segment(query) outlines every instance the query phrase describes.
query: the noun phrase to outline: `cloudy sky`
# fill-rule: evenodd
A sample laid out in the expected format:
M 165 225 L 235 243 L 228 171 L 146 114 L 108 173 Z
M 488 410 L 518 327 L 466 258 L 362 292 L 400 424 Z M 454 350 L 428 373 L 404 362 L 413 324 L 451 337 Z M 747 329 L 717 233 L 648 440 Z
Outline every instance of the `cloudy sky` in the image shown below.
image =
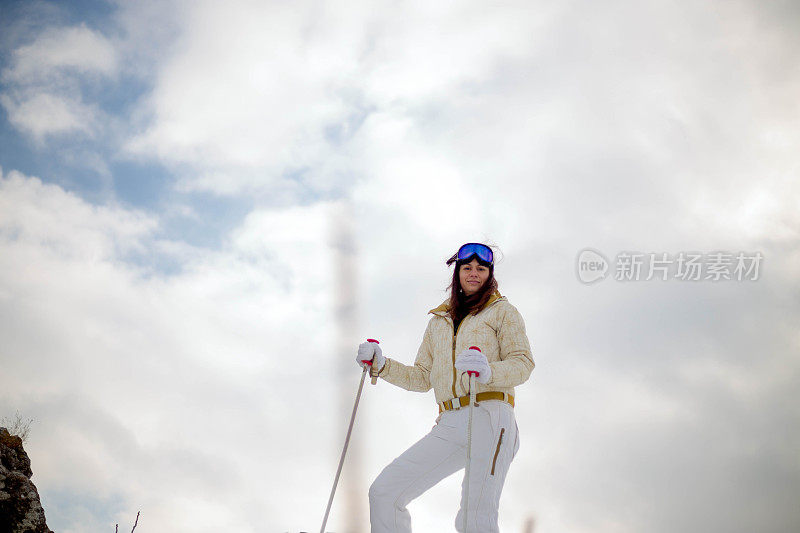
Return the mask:
M 432 308 L 442 301 L 449 274 L 444 262 L 463 241 L 496 243 L 503 255 L 495 270 L 502 290 L 525 318 L 537 365 L 531 380 L 516 390 L 521 447 L 507 479 L 499 513 L 502 531 L 519 531 L 534 517 L 537 533 L 793 532 L 800 529 L 800 335 L 800 213 L 800 9 L 795 1 L 625 1 L 425 2 L 4 1 L 0 6 L 0 417 L 19 413 L 34 420 L 27 447 L 50 527 L 60 533 L 114 530 L 143 512 L 137 532 L 277 532 L 318 531 L 360 376 L 352 358 L 358 341 L 377 336 L 386 355 L 410 364 Z M 354 443 L 327 530 L 367 531 L 366 489 L 383 466 L 428 431 L 437 415 L 432 393 L 411 394 L 382 382 L 364 389 Z M 700 254 L 708 270 L 712 253 L 763 255 L 757 276 L 743 279 L 647 279 L 616 280 L 615 264 L 620 253 Z M 410 505 L 416 532 L 451 531 L 461 482 L 453 476 Z M 598 250 L 609 262 L 608 277 L 589 285 L 578 280 L 576 259 L 583 248 Z

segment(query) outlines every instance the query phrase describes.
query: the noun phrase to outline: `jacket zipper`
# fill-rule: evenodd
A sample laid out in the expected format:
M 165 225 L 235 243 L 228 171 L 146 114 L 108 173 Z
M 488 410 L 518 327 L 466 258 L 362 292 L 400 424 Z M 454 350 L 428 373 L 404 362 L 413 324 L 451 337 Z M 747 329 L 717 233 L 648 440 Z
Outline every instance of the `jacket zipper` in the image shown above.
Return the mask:
M 470 315 L 466 315 L 459 324 L 458 328 L 454 328 L 453 342 L 452 349 L 452 359 L 453 373 L 452 388 L 453 398 L 457 398 L 456 387 L 457 377 L 455 365 L 456 353 L 455 354 L 456 346 L 456 341 L 457 333 L 463 323 Z M 496 303 L 499 299 L 493 301 L 488 305 L 479 311 L 482 312 L 490 307 Z
M 497 458 L 500 450 L 505 428 L 501 428 L 501 432 L 499 437 L 497 446 L 496 451 L 494 455 L 491 471 L 491 475 L 495 475 L 495 470 Z
M 457 398 L 456 388 L 457 376 L 455 364 L 456 356 L 456 343 L 457 333 L 466 318 L 465 316 L 454 331 L 452 349 L 452 369 L 453 377 L 452 386 L 453 398 Z

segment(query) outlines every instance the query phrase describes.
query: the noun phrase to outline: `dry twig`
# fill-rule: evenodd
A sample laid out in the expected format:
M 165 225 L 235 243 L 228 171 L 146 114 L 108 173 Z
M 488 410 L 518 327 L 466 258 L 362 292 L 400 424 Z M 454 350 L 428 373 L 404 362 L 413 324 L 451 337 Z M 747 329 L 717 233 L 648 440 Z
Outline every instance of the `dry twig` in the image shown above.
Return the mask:
M 131 531 L 131 533 L 133 533 L 135 530 L 138 524 L 138 520 L 140 515 L 140 511 L 138 511 L 136 517 L 135 522 Z M 115 533 L 118 533 L 118 529 L 119 525 L 117 524 L 115 524 Z
M 0 421 L 0 426 L 6 427 L 10 434 L 20 437 L 23 443 L 27 442 L 30 431 L 30 426 L 35 421 L 31 418 L 23 418 L 17 410 L 14 417 L 3 417 Z

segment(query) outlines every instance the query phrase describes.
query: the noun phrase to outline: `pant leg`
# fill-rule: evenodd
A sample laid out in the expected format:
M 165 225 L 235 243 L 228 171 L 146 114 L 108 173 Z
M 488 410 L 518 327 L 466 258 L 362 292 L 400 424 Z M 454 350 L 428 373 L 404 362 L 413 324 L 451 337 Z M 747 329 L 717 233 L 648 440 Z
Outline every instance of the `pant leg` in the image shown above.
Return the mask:
M 475 407 L 470 472 L 470 480 L 464 479 L 462 483 L 461 505 L 455 521 L 456 530 L 460 533 L 499 533 L 498 518 L 499 501 L 507 472 L 519 446 L 517 426 L 511 406 L 499 401 L 486 401 Z M 465 487 L 470 482 L 467 532 L 464 531 Z
M 466 444 L 469 410 L 465 408 L 444 413 L 441 419 L 428 435 L 424 437 L 386 467 L 372 484 L 369 492 L 371 533 L 411 533 L 411 520 L 406 505 L 444 478 L 466 466 Z M 499 499 L 510 464 L 519 446 L 517 427 L 512 408 L 503 402 L 488 401 L 474 407 L 470 478 L 470 492 L 468 533 L 497 533 Z M 464 489 L 468 480 L 462 481 L 462 501 L 456 520 L 456 531 L 463 533 Z
M 446 477 L 465 467 L 466 458 L 465 441 L 465 431 L 456 412 L 447 412 L 443 416 L 430 432 L 398 457 L 383 470 L 370 487 L 369 494 L 371 533 L 411 533 L 411 517 L 406 507 L 408 503 Z

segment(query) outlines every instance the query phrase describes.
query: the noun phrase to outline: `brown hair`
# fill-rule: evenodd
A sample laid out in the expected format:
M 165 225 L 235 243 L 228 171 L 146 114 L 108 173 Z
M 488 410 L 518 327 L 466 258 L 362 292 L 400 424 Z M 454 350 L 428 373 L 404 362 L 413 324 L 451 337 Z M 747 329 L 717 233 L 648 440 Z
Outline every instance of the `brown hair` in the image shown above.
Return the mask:
M 497 291 L 498 287 L 497 281 L 494 276 L 494 265 L 481 260 L 476 256 L 472 256 L 482 265 L 489 268 L 489 276 L 484 284 L 475 294 L 468 296 L 464 293 L 460 283 L 459 272 L 461 266 L 472 260 L 472 257 L 467 261 L 456 261 L 456 263 L 451 283 L 448 287 L 450 291 L 449 306 L 449 314 L 454 323 L 458 322 L 471 313 L 476 314 L 484 307 L 493 294 Z M 451 264 L 450 260 L 447 264 Z

